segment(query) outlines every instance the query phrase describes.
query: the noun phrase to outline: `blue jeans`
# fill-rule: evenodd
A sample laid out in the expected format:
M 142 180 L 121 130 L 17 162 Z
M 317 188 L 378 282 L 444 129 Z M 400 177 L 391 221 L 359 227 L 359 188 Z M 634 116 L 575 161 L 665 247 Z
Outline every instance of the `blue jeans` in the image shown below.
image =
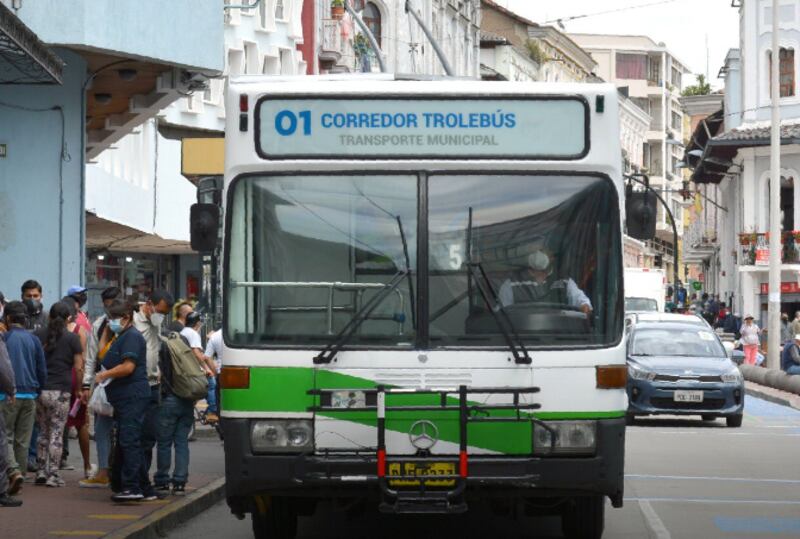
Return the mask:
M 142 442 L 144 421 L 148 400 L 140 398 L 128 398 L 110 402 L 114 408 L 115 418 L 118 423 L 118 442 L 122 460 L 120 468 L 121 481 L 120 486 L 123 491 L 129 490 L 140 494 L 149 484 L 148 471 L 144 464 L 143 446 Z
M 193 414 L 194 402 L 171 395 L 164 396 L 160 409 L 157 456 L 157 471 L 153 480 L 157 486 L 163 486 L 171 483 L 175 485 L 185 485 L 188 479 L 189 455 L 188 437 L 194 420 Z M 175 449 L 175 461 L 172 477 L 170 480 L 170 470 L 172 463 L 172 450 L 173 444 Z
M 208 406 L 206 411 L 216 413 L 218 414 L 219 410 L 218 410 L 216 393 L 217 385 L 216 377 L 208 377 L 208 390 L 206 400 Z
M 98 465 L 99 469 L 109 469 L 109 462 L 111 446 L 111 433 L 113 425 L 113 418 L 111 417 L 95 414 L 95 441 L 97 453 Z
M 790 375 L 800 375 L 800 365 L 794 365 L 787 368 L 786 373 Z

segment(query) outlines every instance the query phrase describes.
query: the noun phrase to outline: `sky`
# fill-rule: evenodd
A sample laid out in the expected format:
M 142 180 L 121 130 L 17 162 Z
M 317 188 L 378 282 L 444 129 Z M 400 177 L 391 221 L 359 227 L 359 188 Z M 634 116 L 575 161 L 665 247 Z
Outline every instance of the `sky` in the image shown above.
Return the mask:
M 695 74 L 709 72 L 712 86 L 720 89 L 724 83 L 716 78 L 729 48 L 738 48 L 738 8 L 731 8 L 731 0 L 604 0 L 600 3 L 596 0 L 494 0 L 499 4 L 539 24 L 561 18 L 621 9 L 613 13 L 600 14 L 563 23 L 567 32 L 647 35 L 657 42 L 664 42 L 669 50 Z M 686 83 L 691 84 L 693 79 L 686 77 Z M 633 6 L 644 6 L 636 9 L 625 9 Z

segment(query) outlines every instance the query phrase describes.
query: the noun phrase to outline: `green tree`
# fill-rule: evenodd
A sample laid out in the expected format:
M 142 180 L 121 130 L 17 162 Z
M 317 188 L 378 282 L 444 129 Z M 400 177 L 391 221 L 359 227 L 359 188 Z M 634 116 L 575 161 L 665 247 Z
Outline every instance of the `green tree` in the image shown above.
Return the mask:
M 697 78 L 696 84 L 688 86 L 683 90 L 682 95 L 684 96 L 707 95 L 711 93 L 711 87 L 709 83 L 705 79 L 705 75 L 699 74 Z

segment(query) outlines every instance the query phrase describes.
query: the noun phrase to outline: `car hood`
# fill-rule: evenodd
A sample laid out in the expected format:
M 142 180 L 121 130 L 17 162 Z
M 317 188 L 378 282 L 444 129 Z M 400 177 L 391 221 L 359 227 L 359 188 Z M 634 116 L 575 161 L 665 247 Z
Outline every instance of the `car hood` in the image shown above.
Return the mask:
M 645 370 L 658 373 L 681 375 L 685 374 L 704 375 L 714 375 L 726 373 L 735 367 L 734 363 L 729 359 L 725 357 L 716 358 L 706 357 L 648 356 L 638 356 L 634 357 L 628 356 L 628 362 Z

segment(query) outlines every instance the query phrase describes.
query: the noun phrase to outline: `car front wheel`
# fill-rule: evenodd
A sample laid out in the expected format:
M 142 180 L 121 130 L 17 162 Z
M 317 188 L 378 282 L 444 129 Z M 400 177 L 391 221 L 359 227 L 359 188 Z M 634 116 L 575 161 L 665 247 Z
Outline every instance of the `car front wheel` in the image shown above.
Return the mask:
M 575 497 L 566 502 L 562 510 L 562 532 L 566 539 L 599 539 L 603 536 L 605 501 L 604 496 Z
M 727 416 L 726 419 L 726 423 L 728 427 L 735 428 L 741 427 L 743 420 L 743 414 L 737 414 L 739 415 Z

